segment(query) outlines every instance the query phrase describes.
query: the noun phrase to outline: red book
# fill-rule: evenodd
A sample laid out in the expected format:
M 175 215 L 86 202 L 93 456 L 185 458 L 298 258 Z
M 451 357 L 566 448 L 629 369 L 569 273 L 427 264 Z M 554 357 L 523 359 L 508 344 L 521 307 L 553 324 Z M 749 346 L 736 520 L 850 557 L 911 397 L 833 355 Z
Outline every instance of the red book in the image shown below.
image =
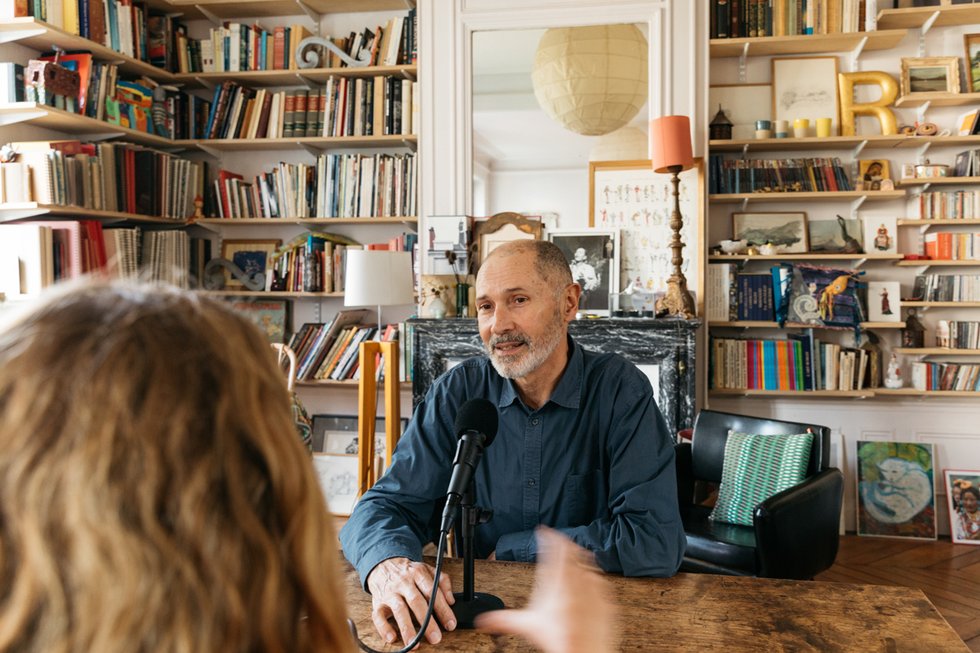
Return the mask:
M 267 134 L 272 101 L 274 93 L 270 92 L 264 94 L 262 105 L 260 111 L 255 135 L 253 136 L 256 138 L 265 138 Z
M 131 148 L 126 148 L 125 153 L 126 179 L 126 212 L 135 213 L 136 207 L 135 174 L 135 151 Z
M 220 200 L 225 218 L 239 217 L 241 216 L 233 215 L 230 201 L 229 192 L 229 180 L 243 180 L 243 175 L 222 169 L 218 171 L 218 175 L 220 194 Z

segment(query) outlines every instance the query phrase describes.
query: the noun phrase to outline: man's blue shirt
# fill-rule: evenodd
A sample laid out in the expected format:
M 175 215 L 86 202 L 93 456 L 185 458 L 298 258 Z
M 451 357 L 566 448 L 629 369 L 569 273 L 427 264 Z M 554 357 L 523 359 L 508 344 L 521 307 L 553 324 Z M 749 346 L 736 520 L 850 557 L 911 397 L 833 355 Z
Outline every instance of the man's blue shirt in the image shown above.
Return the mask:
M 499 376 L 485 356 L 468 359 L 434 381 L 396 448 L 389 471 L 361 498 L 340 534 L 343 551 L 365 582 L 370 571 L 385 559 L 402 556 L 420 562 L 423 544 L 435 540 L 457 443 L 454 422 L 459 407 L 471 398 L 484 398 L 497 405 L 500 415 L 498 432 L 475 473 L 476 505 L 493 511 L 492 520 L 475 528 L 475 548 L 478 558 L 495 553 L 500 560 L 535 561 L 537 552 L 533 529 L 541 523 L 556 528 L 593 553 L 601 569 L 631 576 L 671 576 L 678 570 L 686 542 L 678 511 L 672 439 L 654 400 L 649 380 L 633 365 L 618 355 L 590 353 L 569 339 L 571 354 L 566 368 L 548 403 L 532 411 L 521 400 L 512 382 Z

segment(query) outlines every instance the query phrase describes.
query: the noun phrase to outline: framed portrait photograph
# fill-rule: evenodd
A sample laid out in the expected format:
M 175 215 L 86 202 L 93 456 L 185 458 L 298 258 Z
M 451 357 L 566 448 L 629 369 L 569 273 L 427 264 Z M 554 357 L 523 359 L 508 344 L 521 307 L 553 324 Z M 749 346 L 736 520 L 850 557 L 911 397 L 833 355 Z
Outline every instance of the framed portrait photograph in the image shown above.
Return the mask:
M 951 541 L 955 543 L 979 545 L 980 541 L 980 470 L 954 470 L 946 469 L 944 472 L 945 488 L 950 526 Z
M 967 76 L 966 88 L 968 92 L 980 92 L 980 34 L 964 34 L 965 59 Z
M 873 441 L 856 441 L 857 485 L 857 535 L 932 540 L 937 538 L 934 481 L 934 452 L 932 443 Z
M 902 57 L 901 64 L 900 94 L 904 96 L 919 93 L 960 93 L 959 70 L 959 57 Z
M 869 281 L 867 286 L 868 322 L 901 322 L 900 285 L 898 281 Z
M 870 160 L 859 160 L 858 181 L 860 181 L 864 190 L 882 190 L 882 181 L 891 179 L 889 161 L 885 159 L 874 159 Z
M 273 255 L 283 242 L 279 239 L 223 239 L 221 249 L 221 257 L 230 261 L 250 276 L 261 273 L 266 274 Z M 240 289 L 245 286 L 228 272 L 224 287 L 231 289 Z
M 733 228 L 733 240 L 746 240 L 749 246 L 760 246 L 769 243 L 778 247 L 780 253 L 808 253 L 808 238 L 806 212 L 737 212 L 732 214 Z
M 831 136 L 839 135 L 838 72 L 838 58 L 834 56 L 819 56 L 817 57 L 796 57 L 792 58 L 774 57 L 771 62 L 772 96 L 772 120 L 787 120 L 791 126 L 795 119 L 807 118 L 813 126 L 818 118 L 831 118 Z
M 755 121 L 760 120 L 771 120 L 767 107 L 772 107 L 772 84 L 726 84 L 724 85 L 710 85 L 709 90 L 709 110 L 713 116 L 720 106 L 733 124 L 732 131 L 732 140 L 744 140 L 753 139 L 755 134 Z
M 844 218 L 840 216 L 807 218 L 808 245 L 810 253 L 859 253 L 864 251 L 863 239 L 863 224 L 861 218 Z
M 548 239 L 559 247 L 565 255 L 569 262 L 573 280 L 580 284 L 582 289 L 579 305 L 580 310 L 588 314 L 603 316 L 610 316 L 610 293 L 619 293 L 619 230 L 555 230 L 548 233 Z
M 335 516 L 349 516 L 358 498 L 358 455 L 341 455 L 314 453 L 313 458 L 314 468 L 329 511 Z

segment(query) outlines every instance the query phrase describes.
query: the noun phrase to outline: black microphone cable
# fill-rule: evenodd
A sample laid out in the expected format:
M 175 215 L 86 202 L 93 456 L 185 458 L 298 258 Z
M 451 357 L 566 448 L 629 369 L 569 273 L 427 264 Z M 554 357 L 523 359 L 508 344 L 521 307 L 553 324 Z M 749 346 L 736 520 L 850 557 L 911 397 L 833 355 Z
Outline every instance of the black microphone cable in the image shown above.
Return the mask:
M 360 640 L 354 619 L 348 618 L 347 623 L 352 636 L 360 649 L 368 653 L 406 653 L 412 649 L 420 642 L 431 619 L 436 599 L 448 532 L 444 531 L 440 533 L 437 551 L 433 585 L 425 616 L 414 638 L 402 648 L 395 651 L 381 651 L 372 648 Z

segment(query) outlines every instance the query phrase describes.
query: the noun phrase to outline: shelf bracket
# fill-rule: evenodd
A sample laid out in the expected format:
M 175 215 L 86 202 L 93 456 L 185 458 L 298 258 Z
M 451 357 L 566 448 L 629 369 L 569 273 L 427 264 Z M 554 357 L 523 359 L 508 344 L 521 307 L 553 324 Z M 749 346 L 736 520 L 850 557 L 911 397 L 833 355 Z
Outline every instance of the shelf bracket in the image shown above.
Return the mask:
M 853 73 L 858 71 L 860 56 L 868 41 L 868 36 L 863 36 L 856 47 L 852 52 L 850 56 L 850 66 Z
M 203 78 L 199 76 L 195 76 L 195 80 L 200 84 L 206 88 L 210 90 L 214 90 L 216 84 L 215 84 L 209 80 Z
M 21 111 L 7 112 L 0 114 L 0 126 L 5 126 L 20 123 L 44 116 L 49 113 L 43 109 L 38 108 L 36 109 L 25 109 Z
M 743 198 L 742 203 L 742 207 L 741 209 L 743 212 L 746 211 L 749 203 L 749 198 L 745 197 L 747 198 Z
M 854 267 L 861 267 L 868 261 L 868 257 L 864 257 L 857 259 L 854 263 Z
M 405 139 L 403 138 L 401 141 L 403 146 L 414 151 L 416 151 L 416 146 L 417 144 L 412 142 L 411 140 Z
M 859 143 L 854 148 L 851 153 L 851 159 L 857 159 L 862 151 L 868 144 L 868 140 L 864 139 Z
M 315 157 L 317 157 L 321 154 L 320 150 L 307 143 L 298 142 L 297 144 L 301 147 L 308 153 Z
M 914 196 L 917 197 L 923 193 L 925 193 L 931 185 L 931 182 L 926 182 L 921 188 L 919 192 Z
M 4 209 L 0 214 L 0 223 L 5 223 L 32 218 L 48 214 L 50 210 L 41 208 L 23 208 L 21 209 Z
M 8 32 L 0 33 L 0 44 L 19 41 L 25 39 L 37 36 L 43 35 L 48 31 L 45 29 L 24 29 L 22 30 L 13 30 Z
M 929 18 L 925 20 L 922 26 L 920 33 L 920 46 L 924 45 L 923 37 L 928 33 L 940 15 L 940 11 L 936 10 L 931 14 Z
M 741 156 L 744 160 L 745 159 L 749 151 L 749 147 L 750 147 L 749 143 L 745 143 L 742 147 L 742 151 Z
M 918 150 L 916 154 L 918 163 L 924 163 L 926 153 L 927 153 L 931 145 L 931 141 L 926 140 Z
M 222 26 L 222 20 L 218 16 L 205 6 L 203 6 L 200 4 L 194 4 L 195 8 L 210 21 L 217 27 Z
M 313 21 L 317 33 L 319 33 L 319 25 L 322 17 L 320 13 L 311 8 L 307 3 L 302 0 L 295 0 L 296 4 L 301 10 L 304 13 Z
M 120 132 L 102 132 L 100 133 L 90 133 L 85 135 L 85 139 L 88 140 L 102 141 L 122 138 L 124 134 Z
M 306 86 L 308 90 L 317 90 L 319 86 L 316 81 L 306 76 L 301 73 L 295 73 L 298 80 Z
M 747 41 L 743 46 L 742 52 L 739 56 L 738 73 L 738 77 L 739 83 L 746 83 L 747 66 L 746 61 L 748 56 L 750 44 Z
M 931 101 L 926 101 L 917 108 L 917 122 L 924 122 L 926 113 L 931 105 Z
M 221 150 L 210 145 L 204 143 L 198 142 L 196 146 L 201 150 L 212 156 L 216 158 L 221 158 L 222 154 Z
M 862 196 L 855 199 L 851 204 L 851 218 L 857 218 L 857 212 L 862 205 L 866 200 L 868 196 Z
M 322 300 L 317 300 L 319 301 L 312 302 L 313 308 L 313 322 L 318 323 L 322 322 L 321 318 L 322 312 Z
M 315 48 L 320 47 L 324 48 L 336 55 L 350 67 L 363 67 L 369 64 L 369 60 L 358 60 L 353 58 L 328 39 L 320 36 L 312 36 L 304 39 L 298 44 L 296 51 L 297 66 L 301 69 L 319 67 L 319 54 Z M 368 58 L 371 52 L 367 52 Z

